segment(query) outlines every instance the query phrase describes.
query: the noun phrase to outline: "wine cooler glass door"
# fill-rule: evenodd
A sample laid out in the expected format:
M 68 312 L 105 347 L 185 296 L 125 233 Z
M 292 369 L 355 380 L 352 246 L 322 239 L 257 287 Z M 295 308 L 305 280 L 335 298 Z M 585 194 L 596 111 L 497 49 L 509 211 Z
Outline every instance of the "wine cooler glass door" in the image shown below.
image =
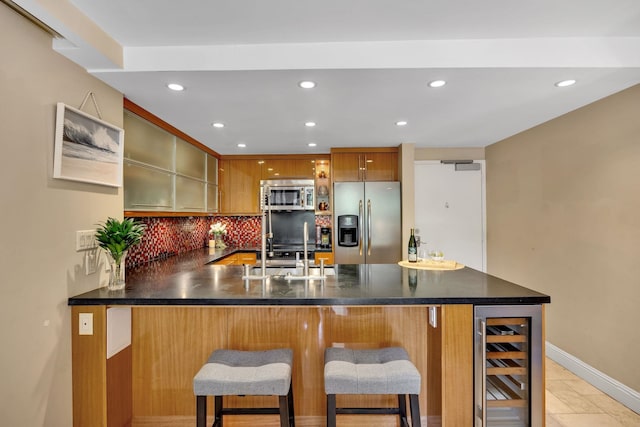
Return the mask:
M 541 306 L 476 306 L 475 311 L 476 332 L 475 337 L 475 411 L 476 427 L 495 426 L 521 427 L 542 426 L 543 411 L 542 404 L 542 373 Z

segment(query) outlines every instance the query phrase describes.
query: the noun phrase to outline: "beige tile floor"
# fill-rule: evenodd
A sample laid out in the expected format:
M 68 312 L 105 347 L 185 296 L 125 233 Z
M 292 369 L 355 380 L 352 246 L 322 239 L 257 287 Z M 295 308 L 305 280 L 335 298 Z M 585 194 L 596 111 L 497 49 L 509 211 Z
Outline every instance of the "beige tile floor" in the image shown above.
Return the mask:
M 634 412 L 551 360 L 546 358 L 546 427 L 640 427 L 640 415 Z

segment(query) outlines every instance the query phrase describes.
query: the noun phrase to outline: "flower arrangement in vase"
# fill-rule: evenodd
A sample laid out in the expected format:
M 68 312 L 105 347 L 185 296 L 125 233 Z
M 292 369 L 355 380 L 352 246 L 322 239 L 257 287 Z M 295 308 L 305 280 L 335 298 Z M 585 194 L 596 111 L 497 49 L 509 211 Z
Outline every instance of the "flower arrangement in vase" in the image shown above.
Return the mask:
M 220 222 L 215 223 L 210 225 L 209 234 L 213 239 L 210 238 L 209 245 L 210 247 L 221 248 L 225 248 L 226 246 L 223 240 L 222 236 L 227 234 L 226 225 Z
M 95 236 L 98 246 L 104 249 L 108 257 L 111 266 L 108 288 L 110 290 L 120 290 L 125 288 L 125 267 L 124 262 L 129 249 L 140 242 L 146 229 L 146 225 L 138 222 L 131 218 L 126 218 L 122 221 L 109 217 L 96 231 Z

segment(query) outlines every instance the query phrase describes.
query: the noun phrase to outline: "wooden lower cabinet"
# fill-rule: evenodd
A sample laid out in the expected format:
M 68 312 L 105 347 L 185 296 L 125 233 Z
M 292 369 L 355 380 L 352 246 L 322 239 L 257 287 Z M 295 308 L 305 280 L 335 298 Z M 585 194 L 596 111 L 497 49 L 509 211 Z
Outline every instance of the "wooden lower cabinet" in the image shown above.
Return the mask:
M 324 264 L 326 265 L 330 265 L 334 264 L 334 256 L 333 252 L 315 252 L 314 259 L 314 261 L 316 265 L 320 265 L 320 260 L 324 258 Z
M 284 347 L 292 348 L 294 353 L 293 380 L 296 422 L 300 426 L 320 426 L 325 424 L 326 400 L 323 381 L 324 349 L 329 346 L 342 346 L 361 349 L 388 346 L 403 346 L 422 375 L 420 406 L 423 425 L 465 426 L 471 426 L 473 403 L 473 343 L 472 306 L 468 305 L 438 306 L 438 329 L 428 326 L 428 306 L 224 306 L 133 306 L 131 316 L 131 351 L 122 354 L 130 359 L 131 373 L 120 385 L 125 397 L 127 388 L 131 389 L 130 425 L 123 416 L 107 415 L 112 405 L 120 407 L 122 402 L 108 400 L 104 381 L 109 369 L 100 346 L 107 332 L 101 327 L 89 338 L 77 335 L 77 326 L 73 332 L 74 426 L 192 426 L 195 422 L 195 399 L 192 386 L 192 379 L 214 349 L 221 348 L 256 350 Z M 372 406 L 391 406 L 398 400 L 387 396 L 339 396 L 337 405 Z M 396 426 L 397 416 L 353 416 L 340 418 L 348 425 Z M 265 415 L 254 417 L 232 417 L 224 421 L 227 426 L 279 425 L 278 416 Z M 246 397 L 228 397 L 228 404 L 236 406 L 277 405 L 277 397 Z M 106 307 L 88 307 L 74 306 L 74 313 L 95 309 L 100 314 Z M 89 352 L 92 341 L 98 348 Z
M 257 256 L 255 252 L 249 253 L 241 252 L 236 254 L 236 259 L 237 265 L 252 264 L 256 264 L 257 262 Z
M 236 265 L 237 263 L 237 258 L 236 254 L 233 254 L 214 262 L 213 264 L 218 265 Z
M 233 265 L 256 264 L 257 262 L 257 255 L 254 253 L 235 253 L 215 262 L 212 264 L 219 265 Z

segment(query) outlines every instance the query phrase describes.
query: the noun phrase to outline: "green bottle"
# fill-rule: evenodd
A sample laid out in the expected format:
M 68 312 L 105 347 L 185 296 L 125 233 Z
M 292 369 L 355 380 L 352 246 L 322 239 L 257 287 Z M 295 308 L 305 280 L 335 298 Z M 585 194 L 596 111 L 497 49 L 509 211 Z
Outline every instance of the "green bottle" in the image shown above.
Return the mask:
M 408 245 L 408 261 L 411 262 L 417 262 L 417 248 L 416 241 L 413 228 L 411 228 L 411 232 Z

